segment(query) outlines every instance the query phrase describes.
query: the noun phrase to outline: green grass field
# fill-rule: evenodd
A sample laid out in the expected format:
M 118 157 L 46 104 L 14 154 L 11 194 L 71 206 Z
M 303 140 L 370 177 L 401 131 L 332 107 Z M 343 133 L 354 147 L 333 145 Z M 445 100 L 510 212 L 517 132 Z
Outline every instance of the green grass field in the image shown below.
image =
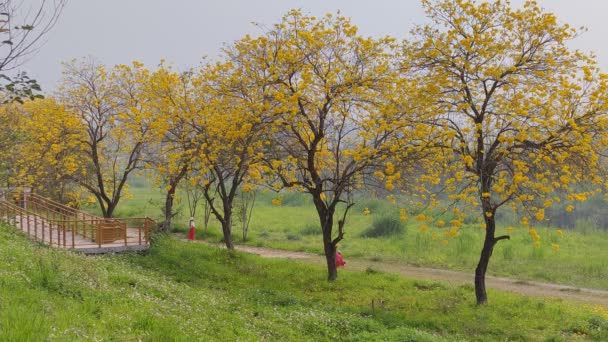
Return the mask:
M 476 307 L 470 286 L 453 287 L 439 283 L 407 280 L 395 275 L 375 272 L 342 272 L 339 280 L 331 284 L 325 280 L 324 267 L 307 265 L 287 260 L 270 260 L 202 245 L 182 242 L 169 237 L 159 238 L 147 255 L 131 254 L 88 257 L 33 244 L 12 229 L 0 225 L 0 341 L 81 340 L 112 340 L 191 341 L 258 340 L 363 341 L 546 340 L 557 341 L 608 339 L 608 318 L 591 306 L 554 300 L 529 298 L 490 290 L 491 305 Z M 371 300 L 384 301 L 384 307 L 371 308 Z
M 411 216 L 403 225 L 403 233 L 386 237 L 368 238 L 360 236 L 378 217 L 389 217 L 399 220 L 399 207 L 381 199 L 366 198 L 359 201 L 351 211 L 346 223 L 346 237 L 339 247 L 347 259 L 355 258 L 472 272 L 477 262 L 483 236 L 482 225 L 475 223 L 464 224 L 458 236 L 445 242 L 444 234 L 448 228 L 439 228 L 425 222 L 429 229 L 423 233 L 420 229 L 421 222 Z M 536 227 L 541 237 L 541 248 L 535 247 L 527 229 L 516 226 L 510 233 L 512 240 L 502 241 L 497 245 L 488 270 L 492 275 L 602 289 L 608 289 L 608 233 L 591 229 L 581 232 L 567 229 L 561 238 L 555 229 Z M 278 196 L 273 193 L 260 193 L 257 199 L 246 244 L 322 254 L 321 236 L 317 216 L 307 194 L 291 193 L 282 194 L 282 206 L 271 205 L 271 198 Z M 119 216 L 148 216 L 160 219 L 163 200 L 160 190 L 148 187 L 132 187 L 133 199 L 122 201 L 117 211 Z M 197 238 L 215 242 L 221 240 L 220 225 L 213 218 L 207 231 L 202 228 L 203 209 L 198 207 L 196 216 L 198 224 Z M 189 216 L 184 194 L 180 193 L 175 207 L 181 212 L 174 218 L 175 230 L 185 232 Z M 236 221 L 233 230 L 234 238 L 237 243 L 242 243 L 240 222 Z M 505 234 L 507 227 L 499 225 L 497 234 Z M 554 249 L 551 244 L 559 244 L 559 250 Z M 362 214 L 365 208 L 370 211 L 369 215 Z

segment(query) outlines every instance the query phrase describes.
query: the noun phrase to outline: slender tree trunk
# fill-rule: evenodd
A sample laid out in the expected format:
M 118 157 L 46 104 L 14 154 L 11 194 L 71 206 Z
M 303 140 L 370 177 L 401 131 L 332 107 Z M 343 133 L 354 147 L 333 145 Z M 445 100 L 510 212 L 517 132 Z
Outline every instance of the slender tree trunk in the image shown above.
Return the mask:
M 333 220 L 333 213 L 326 209 L 323 209 L 319 214 L 320 221 L 323 234 L 323 238 L 324 250 L 326 259 L 328 275 L 328 281 L 336 281 L 338 274 L 337 275 L 336 259 L 336 245 L 332 242 Z
M 328 281 L 336 281 L 338 274 L 337 275 L 336 259 L 336 246 L 331 243 L 331 235 L 328 241 L 325 237 L 325 232 L 324 234 L 324 248 L 326 259 L 328 275 Z
M 160 229 L 162 232 L 166 232 L 170 231 L 173 214 L 172 210 L 174 202 L 174 198 L 177 187 L 176 184 L 171 184 L 169 189 L 166 195 L 165 201 L 164 214 L 165 218 L 164 222 L 160 225 Z
M 475 271 L 475 291 L 477 303 L 479 305 L 487 303 L 487 296 L 485 284 L 485 277 L 486 273 L 496 240 L 495 237 L 495 210 L 482 206 L 484 211 L 485 228 L 486 226 L 484 243 L 478 264 Z M 486 214 L 490 212 L 490 216 Z
M 117 205 L 117 203 L 111 202 L 107 204 L 106 210 L 103 214 L 104 218 L 112 218 Z
M 173 211 L 173 207 L 175 195 L 178 186 L 181 181 L 186 175 L 188 171 L 188 164 L 184 163 L 179 172 L 175 177 L 170 177 L 169 188 L 165 199 L 165 203 L 164 214 L 165 218 L 164 222 L 160 225 L 160 229 L 162 232 L 166 232 L 170 231 L 171 227 L 172 219 L 174 215 Z
M 230 250 L 234 250 L 234 244 L 233 244 L 231 231 L 232 227 L 232 202 L 224 202 L 224 216 L 222 222 L 222 228 L 224 240 L 226 247 Z

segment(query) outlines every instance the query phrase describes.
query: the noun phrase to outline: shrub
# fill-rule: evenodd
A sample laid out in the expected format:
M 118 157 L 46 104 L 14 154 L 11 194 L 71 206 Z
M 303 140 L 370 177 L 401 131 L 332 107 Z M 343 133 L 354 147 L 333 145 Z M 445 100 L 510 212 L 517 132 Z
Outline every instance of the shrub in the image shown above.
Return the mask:
M 382 199 L 375 198 L 371 198 L 362 198 L 356 201 L 353 210 L 360 213 L 367 208 L 371 213 L 371 214 L 375 214 L 379 212 L 388 211 L 392 209 L 393 205 L 386 200 Z
M 296 233 L 287 233 L 286 235 L 286 239 L 292 241 L 296 241 L 301 239 L 300 235 L 299 235 Z
M 374 219 L 371 226 L 362 232 L 361 236 L 364 237 L 374 238 L 391 236 L 399 234 L 404 233 L 405 229 L 403 224 L 398 217 L 392 216 L 381 216 Z
M 307 204 L 308 196 L 307 194 L 299 192 L 292 191 L 290 192 L 285 192 L 282 197 L 282 206 L 288 206 L 295 207 L 304 206 Z
M 306 224 L 300 231 L 300 233 L 305 236 L 316 235 L 320 235 L 322 232 L 321 233 L 321 229 L 318 225 L 312 224 Z

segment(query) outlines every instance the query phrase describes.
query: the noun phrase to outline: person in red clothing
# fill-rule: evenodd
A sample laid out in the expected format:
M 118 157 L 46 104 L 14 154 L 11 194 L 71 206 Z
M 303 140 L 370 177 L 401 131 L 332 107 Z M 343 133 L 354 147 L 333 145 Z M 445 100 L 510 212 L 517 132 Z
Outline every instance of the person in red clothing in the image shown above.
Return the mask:
M 188 240 L 194 241 L 196 239 L 195 234 L 195 228 L 194 217 L 191 217 L 190 220 L 189 225 L 190 227 L 188 235 Z
M 341 267 L 346 265 L 344 264 L 346 264 L 340 251 L 337 251 L 336 254 L 336 267 Z

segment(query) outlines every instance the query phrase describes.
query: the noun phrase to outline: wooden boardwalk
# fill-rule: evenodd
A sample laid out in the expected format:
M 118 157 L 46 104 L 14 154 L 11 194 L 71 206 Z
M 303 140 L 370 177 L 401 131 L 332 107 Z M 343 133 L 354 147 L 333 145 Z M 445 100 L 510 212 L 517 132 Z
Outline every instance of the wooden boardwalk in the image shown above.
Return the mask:
M 26 193 L 11 196 L 11 201 L 6 200 L 7 196 L 0 200 L 0 220 L 4 221 L 20 230 L 33 240 L 57 248 L 67 249 L 88 254 L 114 253 L 128 251 L 139 251 L 147 249 L 149 245 L 150 231 L 155 222 L 148 218 L 102 218 L 71 208 L 37 195 Z

